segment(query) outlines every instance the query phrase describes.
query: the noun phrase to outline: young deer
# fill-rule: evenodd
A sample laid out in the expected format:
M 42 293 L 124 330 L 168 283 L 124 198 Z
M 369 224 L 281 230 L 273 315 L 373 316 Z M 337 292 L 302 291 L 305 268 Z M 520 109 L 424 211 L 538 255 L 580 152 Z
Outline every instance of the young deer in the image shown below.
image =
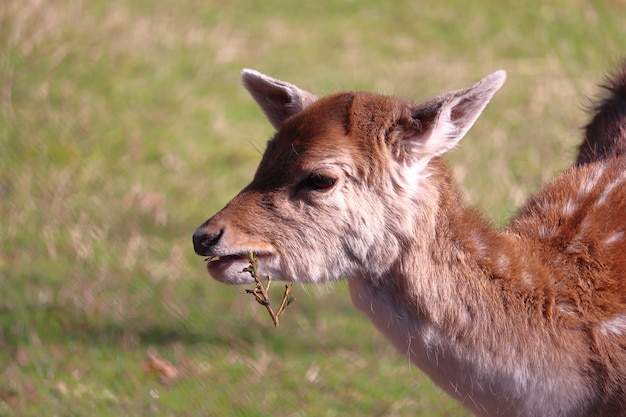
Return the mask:
M 598 107 L 577 163 L 534 195 L 504 230 L 497 230 L 474 209 L 465 205 L 441 155 L 458 143 L 505 80 L 505 71 L 495 72 L 469 88 L 444 94 L 417 105 L 399 99 L 359 92 L 338 93 L 320 99 L 298 87 L 251 70 L 243 70 L 243 83 L 277 131 L 269 143 L 252 182 L 221 210 L 197 229 L 192 238 L 197 254 L 212 257 L 206 268 L 215 279 L 230 284 L 251 283 L 250 274 L 241 271 L 248 265 L 247 251 L 253 250 L 260 260 L 260 274 L 280 280 L 317 283 L 348 278 L 352 301 L 395 346 L 449 394 L 478 416 L 626 416 L 626 154 L 626 69 L 609 84 L 609 94 Z

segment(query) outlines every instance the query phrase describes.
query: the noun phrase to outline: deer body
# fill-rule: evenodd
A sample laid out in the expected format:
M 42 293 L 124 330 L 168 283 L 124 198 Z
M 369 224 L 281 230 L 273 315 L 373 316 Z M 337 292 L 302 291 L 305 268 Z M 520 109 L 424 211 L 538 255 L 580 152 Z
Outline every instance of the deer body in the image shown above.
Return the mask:
M 590 133 L 580 149 L 586 156 L 530 199 L 505 230 L 497 230 L 472 208 L 465 205 L 441 155 L 457 144 L 504 81 L 504 72 L 496 72 L 466 90 L 454 91 L 417 105 L 394 98 L 361 93 L 341 93 L 320 99 L 292 85 L 250 70 L 244 71 L 244 83 L 276 129 L 251 184 L 193 234 L 196 253 L 220 259 L 208 262 L 208 271 L 219 281 L 238 284 L 250 279 L 242 272 L 250 249 L 261 258 L 261 273 L 286 281 L 317 282 L 348 279 L 352 302 L 403 353 L 442 388 L 478 416 L 626 416 L 626 161 L 611 143 L 620 143 L 626 150 L 626 136 L 603 141 L 607 146 L 595 147 Z M 605 107 L 617 100 L 622 83 L 616 81 Z

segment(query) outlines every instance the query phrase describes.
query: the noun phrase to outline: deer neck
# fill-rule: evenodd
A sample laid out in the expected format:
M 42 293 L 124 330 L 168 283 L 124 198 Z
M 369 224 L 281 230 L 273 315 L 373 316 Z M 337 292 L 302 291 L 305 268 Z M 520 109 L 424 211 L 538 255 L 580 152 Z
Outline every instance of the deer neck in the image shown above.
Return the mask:
M 474 210 L 462 204 L 459 192 L 443 162 L 436 160 L 430 168 L 434 170 L 428 179 L 437 179 L 436 183 L 429 181 L 422 186 L 419 193 L 415 193 L 413 216 L 407 211 L 398 216 L 401 220 L 396 228 L 407 227 L 406 231 L 394 230 L 393 237 L 388 237 L 402 242 L 392 242 L 401 249 L 391 266 L 382 276 L 374 277 L 362 275 L 349 281 L 354 303 L 381 327 L 389 327 L 394 320 L 418 323 L 418 327 L 429 326 L 440 329 L 440 333 L 451 332 L 464 333 L 484 320 L 493 323 L 493 318 L 480 315 L 489 311 L 495 315 L 504 309 L 502 298 L 495 295 L 501 287 L 494 281 L 495 276 L 507 279 L 505 256 L 509 264 L 516 255 L 514 245 L 508 244 L 505 234 L 495 229 Z M 372 311 L 370 298 L 377 298 L 381 311 Z M 398 206 L 409 206 L 406 202 L 399 201 Z M 408 337 L 408 332 L 403 330 L 404 338 Z
M 540 267 L 534 271 L 529 248 L 524 248 L 517 236 L 496 229 L 473 209 L 462 204 L 460 194 L 447 172 L 442 170 L 437 176 L 443 180 L 435 188 L 437 192 L 426 197 L 431 201 L 436 201 L 436 209 L 422 211 L 420 219 L 415 219 L 411 236 L 404 235 L 403 251 L 385 276 L 373 280 L 369 277 L 359 276 L 348 281 L 354 305 L 371 319 L 378 329 L 403 353 L 445 391 L 463 402 L 472 399 L 476 404 L 467 406 L 479 415 L 491 415 L 487 410 L 506 410 L 508 405 L 511 411 L 519 406 L 514 398 L 525 398 L 515 388 L 532 386 L 547 390 L 542 381 L 546 381 L 545 361 L 551 361 L 547 333 L 533 325 L 541 326 L 547 311 L 548 300 L 536 303 L 535 311 L 524 310 L 524 299 L 530 295 L 542 298 L 542 290 L 525 282 L 525 275 L 535 278 L 541 277 Z M 551 375 L 551 381 L 559 378 Z

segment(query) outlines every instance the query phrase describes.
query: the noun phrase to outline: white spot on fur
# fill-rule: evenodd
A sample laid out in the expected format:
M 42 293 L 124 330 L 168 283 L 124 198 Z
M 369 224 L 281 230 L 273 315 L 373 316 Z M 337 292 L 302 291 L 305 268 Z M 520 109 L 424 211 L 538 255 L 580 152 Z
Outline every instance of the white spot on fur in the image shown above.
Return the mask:
M 497 258 L 496 262 L 496 266 L 497 266 L 499 270 L 506 270 L 510 269 L 511 265 L 511 262 L 508 256 L 504 254 L 502 254 Z
M 593 190 L 604 173 L 605 169 L 605 164 L 601 164 L 597 170 L 595 170 L 591 177 L 586 180 L 581 189 L 581 194 L 584 195 L 589 194 Z
M 538 206 L 541 211 L 547 212 L 552 211 L 552 205 L 550 201 L 549 201 L 545 198 L 541 198 L 539 202 L 538 200 Z
M 564 302 L 557 302 L 555 308 L 560 312 L 564 314 L 572 315 L 576 313 L 572 305 L 569 304 Z
M 604 336 L 621 336 L 626 334 L 626 314 L 619 314 L 610 319 L 606 320 L 601 323 L 600 329 L 600 333 Z
M 619 178 L 615 179 L 610 183 L 606 186 L 602 193 L 596 202 L 596 205 L 599 206 L 605 204 L 606 201 L 613 191 L 618 185 L 622 184 L 624 180 L 623 176 L 619 177 Z
M 572 215 L 575 211 L 577 207 L 577 205 L 573 198 L 569 198 L 563 210 L 563 212 L 564 216 L 568 217 Z
M 472 236 L 472 241 L 477 252 L 477 256 L 482 256 L 486 253 L 488 248 L 486 244 L 484 242 L 481 236 L 477 233 L 473 233 Z
M 624 232 L 620 231 L 617 232 L 614 232 L 604 239 L 604 243 L 607 244 L 612 244 L 624 238 Z
M 550 238 L 555 236 L 556 232 L 553 228 L 545 226 L 546 225 L 539 225 L 538 228 L 539 236 L 542 238 Z
M 583 250 L 583 244 L 578 236 L 576 238 L 572 239 L 573 240 L 569 243 L 565 249 L 566 254 L 567 253 L 574 254 L 580 254 Z
M 533 286 L 534 282 L 534 278 L 532 274 L 525 271 L 522 271 L 520 275 L 520 280 L 522 284 L 529 286 Z

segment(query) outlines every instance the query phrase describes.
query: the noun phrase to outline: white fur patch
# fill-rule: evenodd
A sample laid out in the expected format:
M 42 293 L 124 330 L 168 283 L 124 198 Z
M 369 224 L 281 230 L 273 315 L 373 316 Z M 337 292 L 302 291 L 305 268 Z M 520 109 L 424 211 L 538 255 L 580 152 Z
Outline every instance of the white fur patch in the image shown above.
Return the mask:
M 520 275 L 520 281 L 525 285 L 529 286 L 533 286 L 534 284 L 534 278 L 532 274 L 525 271 L 522 271 Z
M 589 194 L 593 190 L 604 173 L 605 169 L 605 165 L 603 163 L 598 169 L 594 171 L 593 175 L 584 183 L 581 189 L 581 194 L 584 195 Z
M 601 205 L 605 203 L 608 198 L 615 189 L 619 185 L 624 183 L 625 177 L 624 173 L 621 176 L 615 179 L 610 183 L 606 186 L 602 193 L 596 202 L 596 205 L 600 206 Z
M 511 261 L 509 257 L 506 254 L 502 254 L 497 258 L 496 263 L 497 267 L 501 270 L 506 270 L 510 269 L 511 265 Z
M 600 333 L 604 336 L 622 336 L 626 334 L 626 313 L 617 315 L 610 319 L 606 320 L 601 323 L 600 329 Z
M 574 214 L 574 213 L 578 206 L 574 200 L 573 198 L 569 198 L 563 210 L 563 212 L 564 216 L 568 217 Z
M 539 236 L 542 238 L 551 238 L 555 236 L 556 234 L 556 230 L 550 227 L 548 227 L 544 225 L 540 225 L 538 226 Z
M 624 232 L 620 231 L 616 231 L 618 232 L 614 232 L 604 239 L 604 243 L 607 244 L 612 244 L 624 238 Z

